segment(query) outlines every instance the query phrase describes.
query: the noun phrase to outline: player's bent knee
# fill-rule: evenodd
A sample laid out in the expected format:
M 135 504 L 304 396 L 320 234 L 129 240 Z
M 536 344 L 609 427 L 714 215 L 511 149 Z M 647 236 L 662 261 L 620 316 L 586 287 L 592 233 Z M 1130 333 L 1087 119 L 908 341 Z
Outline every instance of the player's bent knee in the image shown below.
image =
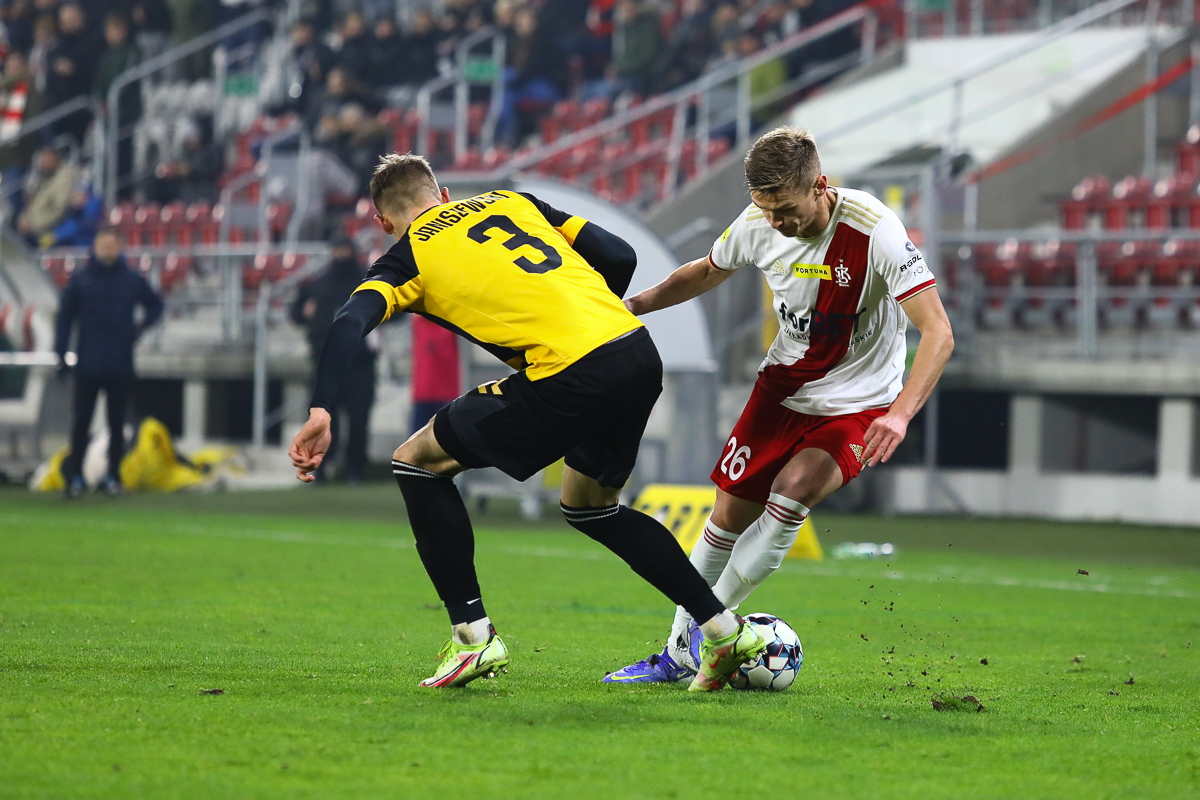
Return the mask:
M 394 451 L 393 457 L 394 461 L 410 465 L 440 476 L 450 477 L 466 469 L 442 449 L 435 438 L 432 421 L 415 433 L 403 444 Z

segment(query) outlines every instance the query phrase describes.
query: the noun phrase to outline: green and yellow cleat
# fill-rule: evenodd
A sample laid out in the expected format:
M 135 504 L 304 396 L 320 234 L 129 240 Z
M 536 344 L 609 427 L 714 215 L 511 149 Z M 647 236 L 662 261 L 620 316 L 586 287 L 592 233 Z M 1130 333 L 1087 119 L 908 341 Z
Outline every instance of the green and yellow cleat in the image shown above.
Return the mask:
M 718 691 L 724 687 L 729 678 L 740 666 L 757 658 L 766 648 L 766 640 L 756 629 L 755 625 L 746 622 L 739 617 L 739 626 L 735 633 L 723 639 L 717 640 L 704 639 L 701 643 L 699 669 L 697 674 L 688 687 L 688 691 L 696 692 L 707 691 Z
M 451 640 L 446 642 L 435 659 L 438 665 L 434 675 L 422 681 L 419 686 L 427 688 L 439 688 L 463 686 L 476 679 L 493 677 L 499 672 L 507 673 L 509 655 L 506 647 L 496 633 L 494 626 L 489 626 L 489 637 L 484 643 L 476 645 L 466 645 Z

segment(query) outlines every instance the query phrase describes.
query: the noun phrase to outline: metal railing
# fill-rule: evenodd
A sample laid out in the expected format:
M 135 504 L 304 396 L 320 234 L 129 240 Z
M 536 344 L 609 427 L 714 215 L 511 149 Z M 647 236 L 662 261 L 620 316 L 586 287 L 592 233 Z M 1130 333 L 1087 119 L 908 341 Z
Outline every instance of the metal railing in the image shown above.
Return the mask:
M 433 129 L 433 114 L 434 96 L 452 87 L 454 91 L 453 155 L 456 162 L 469 151 L 469 98 L 472 82 L 468 64 L 471 58 L 471 51 L 490 42 L 492 79 L 488 109 L 480 135 L 480 150 L 487 151 L 493 146 L 496 130 L 503 104 L 505 86 L 504 75 L 506 56 L 506 41 L 503 32 L 490 27 L 484 27 L 463 38 L 456 48 L 453 71 L 449 74 L 432 79 L 420 88 L 416 96 L 418 119 L 417 149 L 429 155 L 435 150 L 430 145 L 430 135 Z
M 697 173 L 704 174 L 709 166 L 709 139 L 715 131 L 728 127 L 739 148 L 749 143 L 755 113 L 850 66 L 872 62 L 877 51 L 878 13 L 870 3 L 862 3 L 800 32 L 752 56 L 718 68 L 680 88 L 650 100 L 582 130 L 563 137 L 533 153 L 514 158 L 493 175 L 506 178 L 521 172 L 537 171 L 581 146 L 618 138 L 631 139 L 633 127 L 670 116 L 669 137 L 653 137 L 650 142 L 614 162 L 597 164 L 576 179 L 590 181 L 614 174 L 650 157 L 665 156 L 665 168 L 668 176 L 659 198 L 666 199 L 674 193 L 687 140 L 694 142 Z M 751 95 L 751 73 L 765 64 L 788 56 L 831 35 L 852 28 L 861 29 L 859 48 L 831 63 L 820 64 L 757 98 Z
M 239 17 L 122 73 L 111 83 L 106 99 L 106 124 L 107 128 L 104 179 L 104 197 L 108 207 L 115 205 L 118 188 L 118 146 L 121 132 L 119 128 L 119 99 L 121 91 L 130 85 L 168 68 L 188 57 L 218 43 L 228 37 L 273 18 L 275 12 L 265 9 L 260 9 Z
M 909 0 L 905 5 L 906 29 L 913 38 L 1011 33 L 1036 31 L 1074 14 L 1091 4 L 1087 1 L 1039 0 L 1023 9 L 1008 3 L 988 0 L 970 0 L 966 2 L 944 0 L 941 10 L 934 8 L 918 9 L 916 2 Z M 1176 3 L 1163 3 L 1161 21 L 1168 24 L 1188 25 L 1194 18 L 1195 9 L 1194 0 L 1184 0 Z
M 1185 332 L 1187 326 L 1200 326 L 1200 284 L 1152 282 L 1153 262 L 1170 259 L 1156 254 L 1110 254 L 1106 257 L 1134 265 L 1132 281 L 1122 285 L 1107 284 L 1099 250 L 1104 244 L 1200 242 L 1200 229 L 1137 229 L 1114 231 L 1047 230 L 983 231 L 942 231 L 939 236 L 944 247 L 943 264 L 954 264 L 953 282 L 945 282 L 958 318 L 956 329 L 966 340 L 968 356 L 979 343 L 974 326 L 992 313 L 1002 318 L 991 320 L 991 326 L 1002 331 L 1030 329 L 1074 331 L 1074 357 L 1091 360 L 1099 356 L 1100 334 L 1106 320 L 1120 318 L 1122 330 L 1139 328 L 1155 328 L 1166 334 Z M 1024 268 L 1053 263 L 1056 276 L 1053 285 L 1029 284 Z M 1071 245 L 1074 251 L 1059 259 L 1045 253 L 1017 257 L 1023 250 L 1050 245 L 1057 249 Z M 987 279 L 984 269 L 989 266 L 1003 266 L 1012 276 L 1002 287 Z M 995 245 L 1000 252 L 981 259 L 979 245 Z M 1200 274 L 1200 260 L 1182 265 L 1180 271 L 1193 270 Z
M 958 147 L 958 136 L 962 126 L 963 112 L 963 96 L 965 83 L 1062 37 L 1099 21 L 1122 10 L 1147 0 L 1107 0 L 1040 30 L 1037 34 L 1007 50 L 971 66 L 959 73 L 840 124 L 821 134 L 821 142 L 826 143 L 909 108 L 938 95 L 949 92 L 952 112 L 945 135 L 945 149 L 950 157 Z M 1149 32 L 1157 14 L 1158 2 L 1151 0 L 1148 8 Z

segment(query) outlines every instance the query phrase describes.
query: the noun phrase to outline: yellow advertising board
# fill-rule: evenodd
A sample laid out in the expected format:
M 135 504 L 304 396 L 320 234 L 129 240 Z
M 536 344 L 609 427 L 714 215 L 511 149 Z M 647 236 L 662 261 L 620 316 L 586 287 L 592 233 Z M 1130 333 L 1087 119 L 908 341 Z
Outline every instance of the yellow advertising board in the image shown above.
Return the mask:
M 645 487 L 634 502 L 634 508 L 653 517 L 665 525 L 679 541 L 685 552 L 690 553 L 701 535 L 706 521 L 714 506 L 716 489 L 712 487 L 665 484 L 650 484 Z M 810 517 L 805 521 L 793 546 L 786 558 L 823 560 L 823 553 Z

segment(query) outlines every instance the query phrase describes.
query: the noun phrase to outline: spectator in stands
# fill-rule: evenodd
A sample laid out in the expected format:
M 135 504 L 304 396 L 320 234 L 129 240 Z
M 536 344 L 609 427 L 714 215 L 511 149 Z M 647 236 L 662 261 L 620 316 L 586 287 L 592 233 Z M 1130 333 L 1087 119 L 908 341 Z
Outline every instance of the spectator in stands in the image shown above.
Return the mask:
M 211 0 L 167 0 L 171 16 L 173 33 L 172 44 L 178 46 L 212 29 L 216 10 Z M 184 59 L 178 66 L 180 77 L 193 81 L 207 77 L 211 68 L 211 51 L 201 50 Z
M 204 117 L 185 126 L 181 139 L 182 152 L 179 158 L 158 163 L 155 173 L 148 183 L 147 192 L 153 200 L 163 205 L 178 200 L 186 203 L 201 202 L 216 202 L 218 198 L 218 181 L 224 168 L 224 148 L 222 144 L 213 140 L 212 121 L 210 117 Z
M 368 84 L 374 87 L 387 87 L 396 86 L 409 82 L 409 56 L 406 50 L 408 44 L 398 31 L 395 21 L 389 14 L 379 17 L 375 24 L 369 50 L 370 62 Z
M 288 93 L 296 110 L 307 113 L 320 87 L 325 85 L 329 71 L 333 68 L 335 61 L 334 53 L 316 37 L 313 23 L 306 19 L 301 19 L 292 26 L 292 58 L 296 74 Z
M 427 9 L 420 9 L 414 14 L 412 28 L 405 36 L 405 49 L 407 56 L 405 75 L 403 82 L 414 85 L 422 84 L 438 75 L 438 53 L 440 41 L 440 34 L 432 13 Z
M 341 47 L 336 56 L 338 64 L 361 83 L 368 83 L 371 79 L 371 58 L 372 42 L 366 31 L 363 14 L 357 10 L 346 15 L 340 29 Z
M 135 32 L 133 39 L 137 45 L 142 60 L 150 59 L 165 51 L 170 45 L 173 23 L 170 9 L 164 0 L 135 0 L 130 8 L 130 16 Z
M 365 273 L 353 242 L 343 238 L 334 243 L 329 266 L 319 277 L 301 287 L 291 308 L 291 320 L 305 329 L 314 367 L 334 317 L 361 282 Z M 367 445 L 370 411 L 374 401 L 376 378 L 376 354 L 367 341 L 361 344 L 350 364 L 335 408 L 330 408 L 332 441 L 324 461 L 316 473 L 317 481 L 323 481 L 327 478 L 326 467 L 336 456 L 340 437 L 339 412 L 345 410 L 348 420 L 349 432 L 345 460 L 347 480 L 354 484 L 362 481 L 367 461 Z
M 90 183 L 82 179 L 76 185 L 62 222 L 52 230 L 48 246 L 73 247 L 85 247 L 92 243 L 104 219 L 103 200 L 91 191 Z
M 387 126 L 368 115 L 361 104 L 352 102 L 342 105 L 338 118 L 323 118 L 316 138 L 331 148 L 342 162 L 351 169 L 360 185 L 366 186 L 379 163 L 379 156 L 390 151 Z
M 59 32 L 56 45 L 48 55 L 49 69 L 47 76 L 46 93 L 49 106 L 56 106 L 78 98 L 87 96 L 92 88 L 97 48 L 96 38 L 85 29 L 85 15 L 80 5 L 70 1 L 59 8 Z M 62 120 L 56 131 L 69 134 L 78 142 L 82 140 L 93 115 L 85 111 L 81 111 Z
M 738 9 L 730 3 L 722 3 L 713 13 L 711 30 L 713 50 L 713 56 L 709 62 L 718 61 L 727 53 L 731 43 L 735 42 L 741 31 Z
M 756 125 L 765 124 L 783 112 L 785 105 L 782 97 L 771 101 L 766 98 L 788 81 L 787 66 L 782 58 L 773 58 L 753 68 L 750 72 L 750 100 L 753 108 L 752 119 Z M 738 39 L 738 58 L 747 59 L 762 49 L 762 42 L 754 33 L 747 31 Z
M 36 148 L 36 136 L 20 136 L 21 124 L 44 111 L 45 103 L 42 92 L 38 90 L 34 76 L 24 55 L 19 51 L 14 50 L 5 58 L 3 75 L 0 79 L 0 192 L 8 193 L 11 188 L 21 185 Z
M 332 68 L 328 75 L 325 88 L 314 97 L 308 106 L 307 118 L 310 131 L 315 135 L 319 128 L 321 120 L 327 118 L 340 119 L 342 107 L 348 103 L 357 103 L 372 111 L 376 111 L 376 103 L 368 96 L 360 83 L 346 70 L 340 66 Z
M 785 34 L 785 27 L 790 25 L 790 10 L 788 4 L 780 0 L 773 0 L 762 12 L 755 21 L 752 30 L 762 41 L 765 46 L 769 46 L 781 40 Z
M 539 120 L 563 97 L 567 72 L 565 60 L 555 42 L 549 41 L 540 27 L 542 23 L 529 6 L 518 8 L 514 16 L 510 45 L 507 51 L 506 90 L 496 138 L 515 143 L 536 132 Z
M 33 45 L 29 52 L 29 61 L 31 69 L 35 76 L 35 82 L 38 90 L 45 93 L 47 84 L 47 75 L 49 67 L 49 56 L 57 43 L 57 24 L 54 15 L 46 14 L 38 17 L 35 21 L 33 31 Z
M 121 492 L 119 472 L 124 450 L 124 425 L 127 403 L 135 381 L 133 349 L 142 332 L 157 322 L 163 311 L 163 301 L 141 274 L 129 268 L 121 254 L 121 243 L 116 229 L 103 227 L 96 235 L 92 254 L 83 270 L 75 272 L 62 295 L 57 319 L 55 348 L 64 371 L 74 328 L 78 328 L 74 388 L 73 415 L 70 451 L 62 466 L 68 498 L 77 498 L 87 489 L 82 474 L 82 461 L 86 451 L 97 397 L 100 391 L 105 392 L 109 432 L 108 469 L 100 487 L 112 496 Z M 141 323 L 137 323 L 137 310 L 140 306 L 143 314 Z
M 140 56 L 138 48 L 132 41 L 129 19 L 119 12 L 110 12 L 104 19 L 104 36 L 106 47 L 99 58 L 93 82 L 93 95 L 99 103 L 107 104 L 110 89 L 120 75 L 139 64 Z M 120 89 L 117 99 L 117 129 L 124 129 L 136 122 L 142 115 L 142 104 L 140 82 L 134 81 Z M 117 174 L 119 181 L 131 175 L 133 167 L 133 136 L 127 135 L 119 138 L 117 144 Z M 120 197 L 127 198 L 133 190 L 125 189 L 118 192 Z
M 655 70 L 657 76 L 653 86 L 656 92 L 666 92 L 692 81 L 701 75 L 712 55 L 712 13 L 703 0 L 683 0 L 680 18 L 672 28 L 666 42 L 664 51 Z
M 34 246 L 38 246 L 43 237 L 51 233 L 64 217 L 74 187 L 80 177 L 79 169 L 65 158 L 53 147 L 48 146 L 39 151 L 36 161 L 37 174 L 33 182 L 26 187 L 26 204 L 18 219 L 17 227 L 21 234 Z
M 660 15 L 651 3 L 641 0 L 620 0 L 617 6 L 617 26 L 614 35 L 614 52 L 613 71 L 617 80 L 617 86 L 644 95 L 649 94 L 655 63 L 661 54 L 663 45 Z
M 453 57 L 456 48 L 464 30 L 465 15 L 458 13 L 458 8 L 452 3 L 446 3 L 443 14 L 436 20 L 438 37 L 437 50 L 438 59 L 449 59 Z
M 410 431 L 414 432 L 421 429 L 441 408 L 458 397 L 460 393 L 460 373 L 458 339 L 457 335 L 415 314 L 411 316 L 411 385 L 412 397 Z
M 4 27 L 4 38 L 10 48 L 18 51 L 27 52 L 33 43 L 33 26 L 36 14 L 33 4 L 30 0 L 12 0 L 7 6 L 3 19 Z

